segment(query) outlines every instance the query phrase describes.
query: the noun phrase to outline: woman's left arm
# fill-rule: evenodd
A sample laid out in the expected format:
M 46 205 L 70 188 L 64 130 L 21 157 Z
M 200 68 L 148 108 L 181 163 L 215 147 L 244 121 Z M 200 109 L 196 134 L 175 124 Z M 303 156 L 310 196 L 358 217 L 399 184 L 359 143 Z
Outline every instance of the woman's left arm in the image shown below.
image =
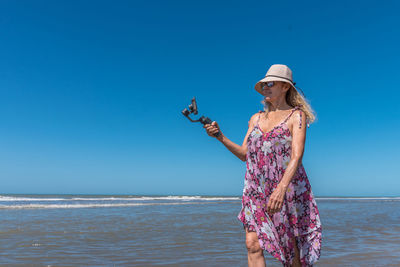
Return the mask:
M 292 140 L 292 145 L 291 158 L 282 178 L 279 185 L 286 189 L 290 183 L 299 165 L 301 164 L 305 146 L 307 124 L 306 126 L 306 117 L 303 111 L 299 110 L 294 113 L 292 117 L 293 121 Z
M 273 213 L 280 211 L 284 200 L 286 191 L 299 165 L 301 164 L 304 151 L 306 135 L 306 117 L 303 111 L 300 110 L 295 112 L 291 118 L 293 127 L 292 134 L 292 145 L 291 158 L 280 182 L 272 193 L 268 202 L 267 211 Z

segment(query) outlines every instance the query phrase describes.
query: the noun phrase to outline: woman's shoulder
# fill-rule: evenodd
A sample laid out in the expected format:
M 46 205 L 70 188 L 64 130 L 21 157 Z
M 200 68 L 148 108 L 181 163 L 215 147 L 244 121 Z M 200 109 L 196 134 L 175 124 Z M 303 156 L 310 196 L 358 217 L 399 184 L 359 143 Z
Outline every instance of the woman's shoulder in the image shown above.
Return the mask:
M 251 116 L 251 119 L 254 120 L 258 118 L 264 111 L 258 110 L 260 111 L 258 111 Z
M 290 116 L 289 120 L 289 124 L 294 125 L 299 125 L 299 127 L 300 129 L 302 125 L 306 125 L 306 116 L 303 110 L 299 107 L 295 107 L 295 109 L 293 112 L 292 116 Z
M 261 111 L 258 111 L 255 113 L 251 115 L 249 122 L 249 126 L 251 125 L 255 125 L 257 120 L 259 116 L 263 111 L 259 110 Z

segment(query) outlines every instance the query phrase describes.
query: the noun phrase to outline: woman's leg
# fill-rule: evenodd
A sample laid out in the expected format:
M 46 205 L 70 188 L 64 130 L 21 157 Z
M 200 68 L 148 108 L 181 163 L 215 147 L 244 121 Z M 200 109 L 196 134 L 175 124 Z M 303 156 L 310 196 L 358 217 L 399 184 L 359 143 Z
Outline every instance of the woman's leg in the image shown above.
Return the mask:
M 298 247 L 298 245 L 294 236 L 292 239 L 293 245 L 294 243 L 295 254 L 295 258 L 293 260 L 292 267 L 301 267 L 300 257 L 300 253 Z
M 248 266 L 251 267 L 266 267 L 264 255 L 262 250 L 259 244 L 259 241 L 256 232 L 252 231 L 247 231 L 249 230 L 245 227 L 244 226 L 246 233 L 246 245 L 248 253 Z

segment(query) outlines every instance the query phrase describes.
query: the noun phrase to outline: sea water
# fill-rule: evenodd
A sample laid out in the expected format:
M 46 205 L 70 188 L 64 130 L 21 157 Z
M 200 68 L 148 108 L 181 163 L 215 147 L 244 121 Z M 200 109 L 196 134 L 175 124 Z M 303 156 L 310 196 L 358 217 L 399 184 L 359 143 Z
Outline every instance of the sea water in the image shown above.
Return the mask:
M 236 218 L 241 208 L 241 196 L 165 196 L 113 195 L 3 195 L 0 198 L 0 266 L 247 266 L 247 252 L 245 244 L 245 233 L 241 222 Z M 368 197 L 364 198 L 318 197 L 316 199 L 320 214 L 322 229 L 321 257 L 315 266 L 400 266 L 400 197 Z M 282 266 L 277 260 L 264 251 L 267 266 Z

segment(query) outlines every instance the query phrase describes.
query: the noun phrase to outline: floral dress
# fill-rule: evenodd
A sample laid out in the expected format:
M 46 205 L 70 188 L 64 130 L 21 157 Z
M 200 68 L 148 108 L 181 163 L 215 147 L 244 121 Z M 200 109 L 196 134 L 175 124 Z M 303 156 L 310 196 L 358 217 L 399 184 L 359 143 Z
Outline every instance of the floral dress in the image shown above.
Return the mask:
M 291 266 L 295 255 L 294 246 L 291 240 L 294 236 L 297 241 L 302 266 L 311 266 L 320 258 L 322 231 L 318 208 L 312 192 L 310 184 L 304 168 L 301 161 L 287 189 L 281 210 L 273 214 L 267 213 L 267 205 L 270 196 L 281 180 L 290 160 L 292 137 L 286 122 L 295 111 L 299 109 L 300 117 L 303 113 L 299 107 L 295 107 L 283 122 L 267 132 L 263 132 L 258 123 L 262 111 L 259 112 L 257 123 L 247 139 L 248 150 L 246 156 L 246 170 L 242 200 L 242 208 L 237 217 L 249 231 L 256 231 L 260 247 L 268 252 L 285 266 Z M 301 128 L 301 117 L 299 128 Z

